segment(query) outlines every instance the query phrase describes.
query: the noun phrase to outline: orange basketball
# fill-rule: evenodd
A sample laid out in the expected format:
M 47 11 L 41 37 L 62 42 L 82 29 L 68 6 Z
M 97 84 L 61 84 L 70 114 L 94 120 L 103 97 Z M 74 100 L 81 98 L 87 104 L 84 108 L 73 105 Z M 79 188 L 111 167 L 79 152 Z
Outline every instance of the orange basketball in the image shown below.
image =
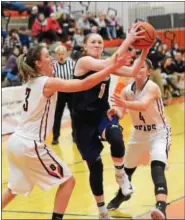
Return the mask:
M 144 30 L 146 31 L 139 36 L 145 36 L 145 38 L 143 39 L 137 40 L 131 45 L 136 49 L 141 49 L 145 48 L 150 47 L 155 43 L 156 37 L 156 31 L 153 26 L 146 22 L 139 22 L 140 26 L 137 31 Z

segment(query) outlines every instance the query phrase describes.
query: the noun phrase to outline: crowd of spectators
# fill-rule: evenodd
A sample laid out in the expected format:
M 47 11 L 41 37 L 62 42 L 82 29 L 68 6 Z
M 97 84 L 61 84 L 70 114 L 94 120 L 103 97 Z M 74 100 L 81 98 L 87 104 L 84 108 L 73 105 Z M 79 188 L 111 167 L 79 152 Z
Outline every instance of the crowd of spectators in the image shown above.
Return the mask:
M 22 53 L 26 54 L 29 47 L 33 44 L 39 44 L 44 42 L 48 45 L 52 45 L 56 42 L 60 42 L 64 43 L 72 48 L 71 57 L 75 60 L 80 56 L 83 46 L 84 37 L 90 33 L 98 33 L 106 40 L 110 40 L 119 38 L 123 39 L 125 38 L 125 34 L 115 14 L 108 15 L 102 12 L 96 17 L 90 12 L 84 13 L 80 18 L 75 18 L 71 13 L 68 7 L 65 6 L 65 2 L 38 2 L 38 4 L 32 7 L 30 11 L 26 8 L 23 9 L 29 11 L 28 23 L 27 27 L 22 26 L 18 29 L 11 29 L 8 33 L 3 29 L 1 29 L 2 54 L 6 61 L 6 65 L 3 66 L 2 71 L 2 87 L 21 85 L 21 78 L 18 72 L 16 62 L 16 58 Z M 153 70 L 150 78 L 159 85 L 162 93 L 163 99 L 169 98 L 171 96 L 180 96 L 180 89 L 178 85 L 184 76 L 185 68 L 185 56 L 184 51 L 179 50 L 177 44 L 174 44 L 172 48 L 169 48 L 158 39 L 157 38 L 156 43 L 147 56 L 152 62 L 153 66 Z M 21 11 L 22 13 L 23 8 L 22 6 Z
M 185 55 L 184 50 L 180 50 L 178 47 L 178 44 L 174 44 L 170 49 L 165 43 L 164 45 L 161 41 L 159 44 L 159 38 L 153 48 L 151 48 L 150 53 L 149 51 L 148 58 L 152 61 L 153 67 L 153 69 L 150 78 L 156 83 L 157 83 L 160 88 L 162 94 L 163 100 L 167 99 L 171 97 L 177 97 L 181 96 L 181 89 L 179 85 L 181 80 L 183 83 L 184 81 L 185 67 Z
M 31 36 L 39 42 L 46 40 L 50 43 L 59 40 L 63 42 L 73 42 L 73 36 L 78 32 L 79 27 L 84 36 L 92 32 L 96 32 L 101 34 L 103 38 L 109 40 L 117 38 L 123 38 L 125 35 L 122 28 L 119 24 L 116 15 L 112 14 L 108 17 L 105 13 L 101 13 L 98 17 L 93 16 L 91 12 L 84 13 L 80 18 L 76 19 L 71 13 L 68 7 L 65 6 L 65 2 L 45 2 L 37 5 L 32 8 L 31 13 L 28 20 L 28 27 L 31 33 Z

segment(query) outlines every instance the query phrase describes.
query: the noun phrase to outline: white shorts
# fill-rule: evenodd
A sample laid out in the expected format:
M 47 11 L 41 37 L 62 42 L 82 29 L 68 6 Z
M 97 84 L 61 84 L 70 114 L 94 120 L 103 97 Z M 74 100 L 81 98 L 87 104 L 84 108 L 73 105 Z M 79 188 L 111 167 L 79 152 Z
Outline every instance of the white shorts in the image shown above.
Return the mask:
M 163 129 L 153 132 L 147 132 L 134 130 L 129 141 L 126 151 L 124 159 L 124 163 L 125 167 L 129 168 L 133 168 L 138 166 L 141 165 L 146 165 L 151 161 L 157 160 L 162 162 L 167 163 L 168 155 L 168 151 L 170 150 L 171 140 L 171 130 L 172 129 L 168 128 L 167 129 Z
M 69 169 L 59 157 L 54 153 L 43 143 L 36 142 L 19 136 L 14 134 L 8 140 L 8 149 L 9 174 L 8 188 L 10 188 L 14 194 L 21 194 L 28 195 L 36 184 L 43 190 L 47 190 L 54 186 L 59 185 L 67 181 L 72 175 Z

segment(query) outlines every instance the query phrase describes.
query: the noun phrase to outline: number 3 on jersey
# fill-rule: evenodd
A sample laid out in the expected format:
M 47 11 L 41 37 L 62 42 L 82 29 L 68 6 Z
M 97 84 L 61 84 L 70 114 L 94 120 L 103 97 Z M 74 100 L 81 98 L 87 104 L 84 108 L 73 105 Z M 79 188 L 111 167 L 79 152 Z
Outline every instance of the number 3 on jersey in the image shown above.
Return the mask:
M 145 123 L 146 123 L 144 118 L 142 114 L 141 113 L 140 111 L 139 114 L 139 119 L 143 121 Z
M 25 96 L 26 94 L 25 100 L 25 104 L 24 102 L 23 107 L 24 111 L 28 111 L 28 100 L 31 90 L 30 88 L 26 88 L 26 91 Z

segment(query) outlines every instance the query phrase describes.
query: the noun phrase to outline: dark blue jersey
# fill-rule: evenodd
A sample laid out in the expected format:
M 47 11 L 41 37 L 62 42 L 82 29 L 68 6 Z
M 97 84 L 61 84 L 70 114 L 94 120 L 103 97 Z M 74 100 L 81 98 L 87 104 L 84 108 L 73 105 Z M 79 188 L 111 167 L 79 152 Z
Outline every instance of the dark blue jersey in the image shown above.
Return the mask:
M 107 77 L 106 79 L 92 88 L 88 90 L 80 92 L 78 92 L 73 94 L 73 109 L 74 117 L 84 121 L 84 120 L 89 123 L 99 123 L 101 119 L 106 113 L 107 111 L 110 107 L 108 102 L 109 92 L 110 81 L 110 77 Z M 89 76 L 90 75 L 95 73 L 95 71 L 91 71 L 86 74 L 82 76 L 74 76 L 75 79 L 81 79 L 81 80 Z

